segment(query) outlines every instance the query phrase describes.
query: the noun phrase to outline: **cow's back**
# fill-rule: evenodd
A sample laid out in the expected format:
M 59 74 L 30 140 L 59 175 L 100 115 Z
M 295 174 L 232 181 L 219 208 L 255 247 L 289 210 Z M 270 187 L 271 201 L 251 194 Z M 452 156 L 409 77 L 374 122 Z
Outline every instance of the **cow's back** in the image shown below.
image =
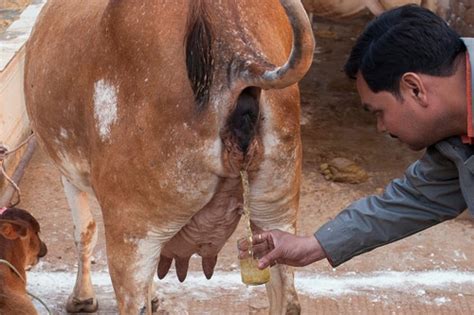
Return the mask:
M 230 175 L 222 161 L 221 133 L 241 91 L 233 88 L 229 78 L 230 64 L 254 61 L 262 56 L 274 64 L 284 63 L 291 49 L 292 37 L 288 21 L 277 1 L 246 2 L 162 1 L 96 1 L 85 4 L 81 1 L 52 1 L 45 8 L 28 45 L 25 84 L 27 108 L 41 144 L 68 178 L 82 189 L 101 183 L 101 179 L 117 173 L 125 164 L 149 179 L 150 171 L 139 165 L 148 160 L 157 175 L 154 180 L 184 178 L 185 174 L 177 174 L 176 159 L 182 159 L 182 170 L 195 170 L 187 175 L 201 178 L 189 184 L 196 186 L 200 181 L 212 186 L 217 180 L 214 174 L 236 176 L 235 169 Z M 186 43 L 192 17 L 200 2 L 206 7 L 201 13 L 212 25 L 213 66 L 214 72 L 212 86 L 208 86 L 210 96 L 203 109 L 197 104 L 188 73 Z M 114 186 L 136 184 L 139 188 L 143 183 L 130 183 L 131 178 L 123 176 Z M 189 187 L 167 187 L 162 192 L 185 190 Z M 291 110 L 295 109 L 293 103 L 281 103 Z M 174 194 L 168 198 L 174 200 Z
M 87 153 L 90 147 L 87 135 L 89 131 L 85 122 L 92 109 L 91 102 L 93 83 L 93 69 L 98 62 L 97 56 L 102 47 L 103 38 L 99 26 L 102 14 L 108 1 L 92 1 L 85 4 L 79 1 L 49 1 L 43 10 L 34 29 L 26 48 L 25 94 L 28 113 L 39 142 L 58 166 L 63 167 L 62 171 L 73 176 L 78 174 L 71 169 L 65 170 L 66 160 L 77 166 L 83 174 L 77 178 L 78 182 L 83 184 L 83 188 L 89 186 L 88 176 L 90 169 Z
M 175 138 L 167 137 L 170 132 L 182 139 L 193 139 L 192 134 L 200 131 L 190 129 L 195 112 L 193 111 L 194 99 L 187 77 L 183 49 L 184 34 L 187 21 L 187 1 L 172 3 L 168 1 L 151 4 L 136 3 L 133 10 L 123 10 L 122 3 L 131 3 L 131 1 L 93 1 L 85 3 L 81 1 L 50 1 L 45 8 L 35 29 L 27 48 L 25 87 L 27 109 L 39 141 L 63 172 L 76 186 L 86 190 L 91 186 L 90 174 L 94 168 L 104 169 L 103 165 L 130 163 L 130 156 L 140 152 L 151 155 L 140 157 L 157 165 L 172 154 Z M 159 12 L 168 17 L 161 19 L 155 17 Z M 191 148 L 200 143 L 190 143 Z M 172 28 L 164 24 L 173 24 Z

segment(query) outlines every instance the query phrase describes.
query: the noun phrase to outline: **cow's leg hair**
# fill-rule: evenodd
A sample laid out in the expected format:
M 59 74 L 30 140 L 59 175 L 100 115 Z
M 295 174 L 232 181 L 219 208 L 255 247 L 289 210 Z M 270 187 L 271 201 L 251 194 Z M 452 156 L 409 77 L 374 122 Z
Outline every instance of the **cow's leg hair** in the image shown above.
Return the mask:
M 162 235 L 149 231 L 144 234 L 138 234 L 144 230 L 137 231 L 138 227 L 128 220 L 124 220 L 120 222 L 114 221 L 114 224 L 108 224 L 109 220 L 115 220 L 117 211 L 111 211 L 110 218 L 104 211 L 104 224 L 108 227 L 105 230 L 107 246 L 108 262 L 109 270 L 116 296 L 120 314 L 152 314 L 155 295 L 155 287 L 153 284 L 153 278 L 157 269 L 158 260 L 163 242 Z
M 294 275 L 293 268 L 285 265 L 278 265 L 278 264 L 270 268 L 271 278 L 270 282 L 266 284 L 267 296 L 268 294 L 270 305 L 270 315 L 291 314 L 300 314 L 301 308 L 294 284 Z M 295 234 L 295 228 L 291 225 L 265 225 L 264 230 L 278 229 Z M 257 230 L 262 230 L 261 228 L 257 226 Z
M 153 293 L 152 295 L 151 302 L 151 306 L 152 312 L 153 314 L 157 312 L 159 307 L 159 299 L 157 293 L 156 295 L 157 289 L 155 283 L 156 282 L 152 282 L 151 291 Z
M 97 240 L 97 230 L 95 221 L 90 210 L 87 193 L 79 190 L 62 175 L 62 182 L 69 206 L 72 212 L 74 227 L 74 237 L 78 258 L 78 269 L 76 281 L 72 294 L 69 297 L 66 304 L 67 311 L 71 313 L 84 312 L 94 312 L 98 309 L 98 304 L 91 281 L 91 264 L 90 259 Z
M 383 6 L 380 2 L 380 0 L 365 0 L 367 8 L 368 8 L 373 15 L 378 16 L 384 12 L 385 10 Z
M 270 302 L 270 314 L 300 314 L 301 309 L 295 287 L 294 286 L 294 273 L 292 267 L 281 265 L 276 265 L 271 268 L 271 281 L 266 286 L 267 292 Z M 295 230 L 293 226 L 288 226 L 284 227 L 275 227 L 290 233 L 295 233 Z

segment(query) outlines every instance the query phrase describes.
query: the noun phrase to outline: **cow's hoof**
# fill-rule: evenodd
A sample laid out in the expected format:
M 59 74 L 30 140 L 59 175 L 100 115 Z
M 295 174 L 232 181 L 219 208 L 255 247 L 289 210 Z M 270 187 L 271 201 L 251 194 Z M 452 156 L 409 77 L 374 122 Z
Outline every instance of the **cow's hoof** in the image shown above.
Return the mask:
M 291 303 L 287 306 L 286 315 L 300 315 L 301 313 L 301 307 L 299 303 Z
M 158 297 L 154 297 L 151 302 L 152 306 L 152 312 L 155 313 L 158 311 L 159 305 L 159 301 Z
M 157 314 L 159 306 L 159 301 L 158 297 L 154 297 L 151 301 L 152 314 Z M 145 306 L 143 307 L 142 307 L 139 314 L 142 315 L 146 314 L 146 311 L 147 307 Z
M 66 309 L 68 313 L 92 313 L 97 311 L 98 307 L 98 302 L 96 298 L 90 298 L 83 300 L 70 296 L 66 304 Z

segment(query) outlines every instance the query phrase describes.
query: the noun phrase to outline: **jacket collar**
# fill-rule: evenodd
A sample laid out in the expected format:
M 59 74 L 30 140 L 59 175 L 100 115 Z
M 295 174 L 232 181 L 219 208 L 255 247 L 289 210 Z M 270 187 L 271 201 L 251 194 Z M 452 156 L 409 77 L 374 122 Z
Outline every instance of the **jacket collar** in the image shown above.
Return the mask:
M 463 142 L 470 144 L 474 144 L 474 99 L 473 97 L 474 85 L 474 38 L 461 38 L 465 44 L 467 48 L 466 61 L 466 84 L 467 104 L 468 120 L 467 127 L 468 125 L 467 135 L 463 136 Z

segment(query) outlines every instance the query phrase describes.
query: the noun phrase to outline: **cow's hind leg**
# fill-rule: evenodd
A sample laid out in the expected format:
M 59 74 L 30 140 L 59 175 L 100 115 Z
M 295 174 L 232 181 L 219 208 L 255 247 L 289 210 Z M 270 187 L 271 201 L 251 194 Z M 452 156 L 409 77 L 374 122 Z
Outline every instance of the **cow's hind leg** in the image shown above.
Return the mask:
M 145 230 L 148 225 L 135 221 L 131 216 L 124 213 L 119 214 L 124 218 L 118 220 L 117 216 L 120 211 L 103 211 L 104 219 L 107 250 L 109 270 L 115 293 L 120 314 L 152 314 L 153 309 L 156 309 L 156 303 L 154 303 L 155 292 L 153 282 L 153 278 L 156 273 L 161 248 L 164 241 L 161 235 L 151 230 Z M 138 211 L 130 211 L 135 214 Z
M 274 174 L 281 176 L 282 172 L 278 172 L 272 171 L 255 178 L 251 185 L 251 195 L 250 200 L 252 201 L 250 210 L 252 230 L 257 233 L 263 230 L 268 231 L 274 229 L 278 229 L 290 233 L 295 234 L 296 230 L 296 216 L 298 207 L 299 183 L 296 175 L 293 181 L 287 181 L 290 183 L 289 188 L 280 192 L 268 183 L 282 182 L 282 179 L 274 178 Z M 278 264 L 270 268 L 271 274 L 271 278 L 270 282 L 266 284 L 267 294 L 269 298 L 271 315 L 294 314 L 301 314 L 301 308 L 294 285 L 294 273 L 291 267 Z M 262 196 L 271 196 L 276 200 L 262 199 Z
M 276 265 L 271 268 L 271 281 L 266 286 L 267 291 L 270 301 L 270 314 L 289 314 L 293 315 L 300 314 L 301 308 L 294 284 L 294 275 L 293 268 L 285 265 Z M 281 229 L 294 234 L 295 232 L 294 228 L 290 227 L 277 227 Z
M 63 176 L 62 181 L 66 195 L 72 214 L 74 226 L 74 236 L 78 259 L 78 269 L 76 281 L 73 292 L 69 297 L 67 301 L 66 308 L 69 313 L 88 312 L 95 312 L 99 306 L 91 282 L 91 263 L 90 259 L 97 240 L 97 230 L 95 221 L 90 210 L 87 193 L 78 189 Z
M 271 278 L 270 282 L 266 284 L 267 296 L 268 294 L 270 305 L 270 315 L 290 314 L 292 315 L 301 313 L 301 308 L 296 290 L 294 286 L 294 275 L 293 268 L 285 265 L 278 265 L 278 264 L 270 268 L 271 274 Z M 256 231 L 278 229 L 294 234 L 296 229 L 291 225 L 265 225 L 265 227 L 261 228 L 257 226 Z

